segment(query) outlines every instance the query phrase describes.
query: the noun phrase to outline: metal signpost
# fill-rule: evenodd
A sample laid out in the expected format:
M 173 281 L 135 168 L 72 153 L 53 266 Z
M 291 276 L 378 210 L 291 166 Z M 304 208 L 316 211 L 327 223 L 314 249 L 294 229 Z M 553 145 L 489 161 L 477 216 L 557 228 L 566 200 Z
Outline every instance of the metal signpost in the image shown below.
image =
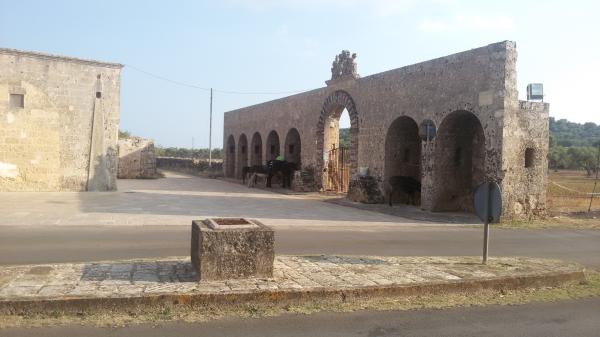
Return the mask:
M 502 210 L 502 201 L 500 187 L 496 182 L 484 182 L 477 187 L 474 193 L 474 207 L 476 215 L 484 222 L 484 232 L 483 255 L 483 264 L 487 264 L 489 239 L 489 224 L 499 222 L 500 217 Z

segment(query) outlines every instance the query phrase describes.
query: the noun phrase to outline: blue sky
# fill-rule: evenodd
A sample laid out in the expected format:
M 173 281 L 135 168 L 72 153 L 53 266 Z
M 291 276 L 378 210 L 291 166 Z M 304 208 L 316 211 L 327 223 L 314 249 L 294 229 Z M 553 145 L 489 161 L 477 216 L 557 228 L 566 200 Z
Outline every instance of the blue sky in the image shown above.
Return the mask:
M 159 145 L 189 147 L 194 136 L 196 147 L 207 147 L 209 92 L 158 80 L 136 70 L 128 65 L 181 82 L 223 90 L 238 91 L 293 91 L 321 87 L 329 76 L 331 60 L 342 48 L 358 53 L 358 71 L 363 76 L 504 40 L 517 41 L 519 94 L 524 99 L 526 83 L 541 82 L 545 84 L 546 100 L 551 103 L 551 115 L 579 122 L 593 121 L 600 124 L 600 111 L 597 104 L 590 103 L 597 93 L 600 76 L 600 6 L 594 1 L 565 1 L 343 0 L 288 0 L 158 1 L 58 1 L 0 0 L 0 46 L 125 63 L 122 78 L 121 128 L 141 136 L 154 138 Z M 222 144 L 223 112 L 285 95 L 231 94 L 215 92 L 213 144 L 219 148 Z

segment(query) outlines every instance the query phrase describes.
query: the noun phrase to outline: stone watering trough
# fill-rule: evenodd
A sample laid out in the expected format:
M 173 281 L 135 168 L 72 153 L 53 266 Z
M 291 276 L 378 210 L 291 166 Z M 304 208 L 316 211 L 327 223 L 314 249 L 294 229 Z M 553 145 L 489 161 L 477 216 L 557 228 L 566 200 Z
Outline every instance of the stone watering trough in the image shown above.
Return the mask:
M 246 278 L 252 277 L 267 278 L 273 278 L 274 246 L 274 230 L 254 219 L 234 218 L 209 218 L 204 220 L 193 220 L 192 225 L 191 252 L 191 260 L 200 281 L 207 280 L 220 280 Z

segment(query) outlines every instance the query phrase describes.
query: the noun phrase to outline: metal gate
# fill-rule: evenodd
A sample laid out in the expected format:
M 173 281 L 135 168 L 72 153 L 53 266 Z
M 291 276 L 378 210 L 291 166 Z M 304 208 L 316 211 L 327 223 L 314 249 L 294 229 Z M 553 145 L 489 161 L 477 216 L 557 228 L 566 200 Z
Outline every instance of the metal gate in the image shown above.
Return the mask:
M 344 147 L 335 148 L 334 145 L 331 150 L 328 151 L 327 160 L 325 164 L 326 170 L 325 178 L 326 178 L 325 190 L 340 193 L 346 193 L 348 189 L 349 179 L 349 153 L 348 148 Z

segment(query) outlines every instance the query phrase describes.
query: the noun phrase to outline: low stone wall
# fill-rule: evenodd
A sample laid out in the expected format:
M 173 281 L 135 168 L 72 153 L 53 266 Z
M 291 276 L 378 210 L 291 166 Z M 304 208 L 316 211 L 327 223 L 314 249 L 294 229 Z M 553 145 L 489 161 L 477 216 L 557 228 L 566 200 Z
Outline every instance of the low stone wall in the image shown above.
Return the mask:
M 141 138 L 142 137 L 132 137 L 124 139 L 119 139 L 118 143 L 119 153 L 118 172 L 117 176 L 121 179 L 142 179 L 155 178 L 157 177 L 155 152 L 153 140 Z
M 217 175 L 222 175 L 223 166 L 222 161 L 213 161 L 211 170 L 209 169 L 209 165 L 207 160 L 201 159 L 183 158 L 163 157 L 157 157 L 156 162 L 157 168 L 167 170 L 181 172 L 196 175 L 205 172 L 211 172 Z

